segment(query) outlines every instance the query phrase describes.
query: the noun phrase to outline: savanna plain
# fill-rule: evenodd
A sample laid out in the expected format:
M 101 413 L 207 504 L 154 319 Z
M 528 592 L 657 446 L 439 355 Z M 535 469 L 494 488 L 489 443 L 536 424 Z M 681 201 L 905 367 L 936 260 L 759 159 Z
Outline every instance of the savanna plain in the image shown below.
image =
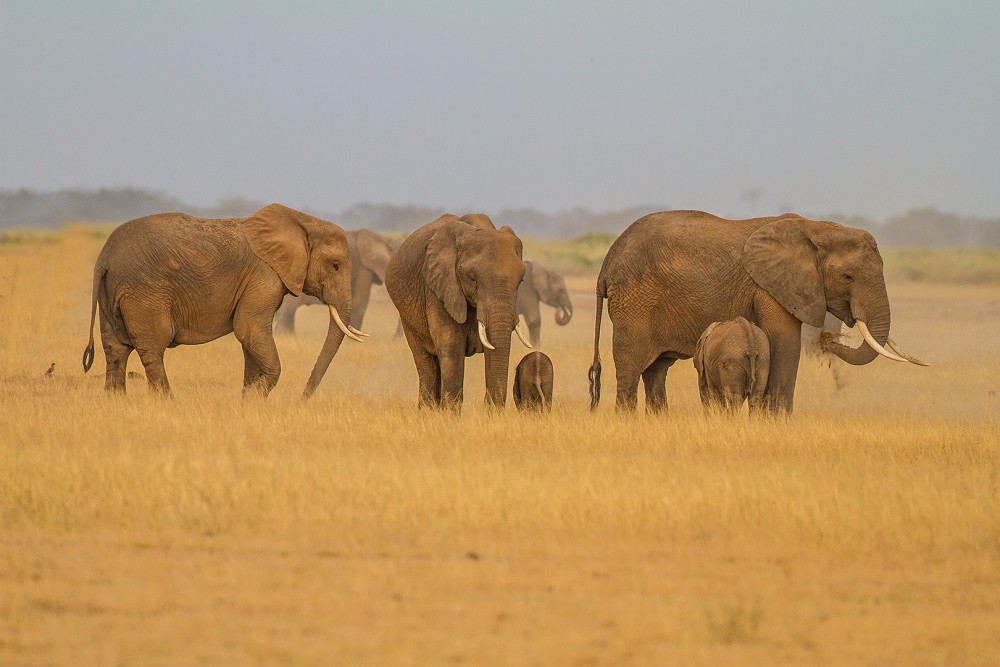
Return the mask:
M 150 395 L 135 354 L 126 397 L 103 393 L 103 353 L 86 376 L 79 363 L 88 335 L 92 267 L 108 227 L 73 226 L 59 232 L 4 235 L 0 253 L 0 665 L 356 664 L 593 665 L 604 664 L 1000 664 L 1000 258 L 984 251 L 885 252 L 895 339 L 930 368 L 879 359 L 864 368 L 836 367 L 804 356 L 792 417 L 767 419 L 703 414 L 691 362 L 678 362 L 669 374 L 667 416 L 616 415 L 610 322 L 603 318 L 604 395 L 598 411 L 590 413 L 586 373 L 592 356 L 596 267 L 585 256 L 570 279 L 576 311 L 568 327 L 557 327 L 546 309 L 542 347 L 556 363 L 554 409 L 546 418 L 485 411 L 482 357 L 467 364 L 465 406 L 460 416 L 417 410 L 415 370 L 384 289 L 376 288 L 364 327 L 372 336 L 365 345 L 345 342 L 315 397 L 299 398 L 326 328 L 323 308 L 300 310 L 297 335 L 277 338 L 284 374 L 269 399 L 241 398 L 242 354 L 234 337 L 166 352 L 173 398 Z M 527 242 L 524 255 L 568 267 L 569 245 Z

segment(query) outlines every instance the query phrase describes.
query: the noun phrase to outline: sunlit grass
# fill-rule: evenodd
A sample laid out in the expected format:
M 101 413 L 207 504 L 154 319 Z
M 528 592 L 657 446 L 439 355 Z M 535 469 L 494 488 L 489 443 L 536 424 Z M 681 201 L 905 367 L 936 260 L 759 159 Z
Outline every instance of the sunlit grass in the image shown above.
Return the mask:
M 997 392 L 1000 388 L 1000 295 L 987 289 L 891 284 L 894 338 L 934 365 L 927 369 L 880 360 L 861 368 L 840 368 L 845 389 L 837 391 L 829 367 L 804 357 L 792 417 L 754 420 L 703 413 L 689 361 L 670 370 L 668 416 L 620 415 L 614 411 L 614 374 L 608 320 L 603 337 L 604 395 L 597 413 L 588 411 L 587 376 L 593 345 L 593 277 L 571 279 L 577 311 L 568 327 L 556 327 L 547 313 L 542 337 L 556 369 L 554 410 L 548 418 L 485 410 L 482 358 L 468 360 L 464 412 L 455 416 L 416 409 L 416 377 L 406 343 L 392 338 L 396 319 L 383 290 L 374 293 L 367 345 L 345 344 L 315 397 L 299 399 L 327 325 L 323 309 L 302 309 L 298 336 L 277 339 L 284 375 L 268 400 L 240 398 L 242 355 L 234 338 L 166 352 L 173 398 L 150 395 L 135 355 L 126 397 L 103 393 L 103 353 L 87 376 L 79 366 L 89 323 L 91 269 L 102 240 L 81 226 L 46 242 L 29 241 L 0 248 L 4 285 L 0 297 L 0 664 L 237 662 L 426 664 L 449 661 L 479 664 L 681 662 L 689 663 L 972 662 L 1000 651 L 1000 447 Z

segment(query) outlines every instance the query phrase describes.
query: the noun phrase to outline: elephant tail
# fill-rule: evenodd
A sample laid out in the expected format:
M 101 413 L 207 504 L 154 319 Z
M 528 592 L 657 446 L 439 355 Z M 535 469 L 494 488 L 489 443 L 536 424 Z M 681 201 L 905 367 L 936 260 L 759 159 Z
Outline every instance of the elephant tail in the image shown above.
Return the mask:
M 600 402 L 601 381 L 600 340 L 601 326 L 603 307 L 605 295 L 598 290 L 597 297 L 594 347 L 594 358 L 593 363 L 589 370 L 590 391 L 591 403 L 590 410 L 594 411 Z M 600 284 L 598 288 L 600 291 Z
M 89 329 L 89 342 L 84 352 L 82 361 L 83 367 L 85 373 L 89 371 L 93 364 L 95 354 L 94 345 L 94 336 L 93 332 L 95 323 L 98 300 L 98 294 L 106 272 L 105 267 L 99 263 L 94 270 L 92 293 L 92 316 Z

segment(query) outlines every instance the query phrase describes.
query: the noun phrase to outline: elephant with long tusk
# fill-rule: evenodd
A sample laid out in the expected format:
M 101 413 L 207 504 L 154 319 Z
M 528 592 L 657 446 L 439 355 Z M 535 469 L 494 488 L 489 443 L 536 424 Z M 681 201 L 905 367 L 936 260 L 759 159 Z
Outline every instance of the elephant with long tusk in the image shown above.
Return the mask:
M 825 335 L 820 347 L 852 365 L 868 364 L 879 356 L 926 366 L 889 338 L 891 317 L 881 258 L 874 238 L 869 233 L 830 222 L 810 220 L 794 214 L 744 220 L 726 220 L 700 211 L 671 211 L 652 214 L 634 222 L 610 247 L 598 278 L 594 360 L 590 370 L 592 409 L 599 403 L 601 386 L 600 325 L 605 298 L 614 328 L 613 349 L 617 378 L 617 406 L 623 410 L 635 410 L 639 379 L 644 382 L 647 410 L 656 411 L 666 408 L 666 374 L 673 362 L 693 356 L 699 334 L 711 323 L 741 316 L 760 327 L 769 338 L 771 351 L 768 385 L 759 409 L 770 412 L 791 412 L 800 353 L 801 324 L 822 328 L 827 311 L 863 334 L 864 341 L 859 348 L 848 347 Z
M 387 266 L 385 285 L 399 313 L 403 329 L 415 363 L 419 380 L 418 405 L 459 409 L 463 400 L 465 357 L 482 352 L 486 356 L 486 404 L 497 408 L 505 406 L 508 389 L 508 367 L 512 333 L 528 344 L 516 323 L 515 296 L 525 270 L 521 257 L 522 243 L 508 226 L 497 230 L 486 215 L 476 214 L 461 217 L 446 215 L 418 229 L 405 240 Z
M 232 332 L 244 349 L 244 393 L 252 391 L 267 395 L 279 379 L 280 365 L 272 331 L 274 314 L 286 294 L 309 294 L 329 306 L 331 325 L 303 395 L 314 393 L 345 336 L 361 342 L 365 335 L 344 323 L 351 318 L 351 264 L 345 232 L 337 225 L 274 203 L 244 219 L 201 219 L 179 213 L 153 215 L 125 223 L 112 232 L 98 258 L 94 269 L 90 339 L 82 360 L 85 373 L 94 362 L 94 323 L 99 309 L 101 337 L 106 357 L 106 390 L 125 391 L 127 361 L 133 349 L 138 352 L 151 388 L 168 394 L 170 389 L 163 361 L 164 349 L 178 345 L 205 343 Z

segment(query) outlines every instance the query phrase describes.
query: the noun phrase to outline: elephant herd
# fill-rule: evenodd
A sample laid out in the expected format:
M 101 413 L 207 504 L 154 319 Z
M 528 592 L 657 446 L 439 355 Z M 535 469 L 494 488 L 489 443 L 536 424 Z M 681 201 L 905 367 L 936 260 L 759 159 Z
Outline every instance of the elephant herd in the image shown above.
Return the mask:
M 303 394 L 314 393 L 345 337 L 364 343 L 362 324 L 372 285 L 384 284 L 395 307 L 417 371 L 419 406 L 461 409 L 466 356 L 485 354 L 486 405 L 501 409 L 506 402 L 512 334 L 529 348 L 541 343 L 539 302 L 555 307 L 557 324 L 566 324 L 574 313 L 563 278 L 542 266 L 522 259 L 522 242 L 510 227 L 496 228 L 486 214 L 444 215 L 413 232 L 401 244 L 369 230 L 345 231 L 334 224 L 274 203 L 243 219 L 202 219 L 178 213 L 157 214 L 127 222 L 111 232 L 94 268 L 89 342 L 82 359 L 85 373 L 94 362 L 94 325 L 98 311 L 106 365 L 106 390 L 125 391 L 127 357 L 137 350 L 152 389 L 170 393 L 163 359 L 166 348 L 207 342 L 233 332 L 244 351 L 244 393 L 269 394 L 281 372 L 273 331 L 293 331 L 295 309 L 313 302 L 329 309 L 329 329 Z M 730 221 L 697 211 L 669 211 L 645 216 L 628 227 L 609 249 L 597 280 L 594 358 L 589 373 L 592 410 L 599 404 L 601 389 L 600 332 L 605 299 L 612 324 L 618 410 L 635 411 L 640 377 L 644 385 L 648 412 L 666 408 L 666 374 L 673 362 L 694 357 L 703 403 L 733 409 L 748 399 L 751 412 L 791 413 L 803 323 L 821 328 L 828 313 L 861 332 L 865 342 L 855 349 L 824 333 L 821 348 L 853 365 L 870 363 L 877 356 L 925 365 L 907 354 L 890 338 L 890 312 L 879 252 L 872 236 L 864 231 L 793 215 Z M 550 410 L 554 374 L 551 359 L 537 350 L 523 357 L 514 374 L 513 395 L 518 409 Z M 518 325 L 522 316 L 528 326 L 530 343 Z

